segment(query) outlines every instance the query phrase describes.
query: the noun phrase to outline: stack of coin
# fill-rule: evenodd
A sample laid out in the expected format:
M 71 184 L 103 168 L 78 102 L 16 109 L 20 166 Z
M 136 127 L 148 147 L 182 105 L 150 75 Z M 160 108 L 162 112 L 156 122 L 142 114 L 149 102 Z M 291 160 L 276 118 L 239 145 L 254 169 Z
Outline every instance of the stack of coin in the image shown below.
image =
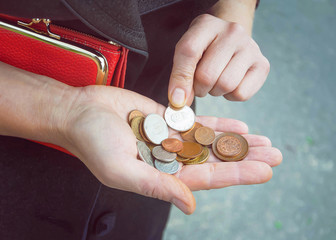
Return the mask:
M 177 161 L 176 160 L 176 153 L 169 152 L 164 149 L 160 146 L 155 146 L 152 151 L 152 155 L 154 156 L 155 160 L 154 164 L 157 169 L 163 172 L 167 173 L 172 174 L 176 173 L 179 169 L 179 165 Z
M 137 147 L 140 159 L 152 166 L 163 172 L 167 173 L 172 174 L 176 173 L 179 169 L 179 164 L 176 160 L 176 151 L 180 151 L 182 147 L 182 142 L 177 139 L 173 140 L 168 138 L 168 127 L 165 120 L 161 116 L 157 114 L 150 114 L 146 116 L 138 110 L 134 110 L 128 115 L 128 120 L 134 134 L 139 141 L 137 143 Z M 164 141 L 163 145 L 170 151 L 168 151 L 159 145 Z
M 195 121 L 195 115 L 191 108 L 187 106 L 180 109 L 176 109 L 168 106 L 165 112 L 164 119 L 159 114 L 150 114 L 146 116 L 138 110 L 133 110 L 129 115 L 128 120 L 133 132 L 138 140 L 137 146 L 140 159 L 159 170 L 171 174 L 175 174 L 179 169 L 178 161 L 186 165 L 201 164 L 207 161 L 210 155 L 210 151 L 208 147 L 212 145 L 212 149 L 215 155 L 222 161 L 238 161 L 243 159 L 246 155 L 248 151 L 247 141 L 241 135 L 233 133 L 222 133 L 216 137 L 214 130 Z M 168 126 L 173 129 L 180 132 L 181 138 L 186 141 L 184 142 L 174 138 L 168 138 Z
M 183 142 L 183 149 L 176 154 L 178 154 L 177 161 L 181 162 L 184 164 L 188 165 L 197 164 L 201 164 L 207 161 L 210 155 L 209 149 L 197 143 L 193 142 Z

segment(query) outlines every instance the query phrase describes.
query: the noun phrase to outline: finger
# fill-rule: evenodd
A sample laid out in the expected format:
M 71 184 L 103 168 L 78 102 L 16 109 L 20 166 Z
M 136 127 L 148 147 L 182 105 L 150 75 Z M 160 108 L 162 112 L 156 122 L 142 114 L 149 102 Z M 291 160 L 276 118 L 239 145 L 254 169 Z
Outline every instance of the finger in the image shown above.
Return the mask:
M 271 147 L 272 145 L 270 139 L 265 136 L 249 134 L 242 134 L 243 137 L 247 140 L 249 148 L 250 147 Z M 215 135 L 217 136 L 224 132 L 215 131 Z
M 189 98 L 187 98 L 186 103 L 186 105 L 191 106 L 194 100 L 195 94 L 194 96 L 194 91 L 192 88 L 191 93 L 189 96 Z
M 223 71 L 218 78 L 217 82 L 209 92 L 212 96 L 221 96 L 225 94 L 229 93 L 235 90 L 240 83 L 244 77 L 246 73 L 253 63 L 253 59 L 251 58 L 251 54 L 247 51 L 237 51 L 234 55 Z
M 216 84 L 220 77 L 222 72 L 232 60 L 234 56 L 236 49 L 237 44 L 235 42 L 233 38 L 223 37 L 225 38 L 216 38 L 206 50 L 197 66 L 196 73 L 195 71 L 194 85 L 195 95 L 199 97 L 204 97 Z
M 272 145 L 270 139 L 265 136 L 249 134 L 243 134 L 242 136 L 247 140 L 249 147 L 271 147 Z
M 262 86 L 266 80 L 268 73 L 269 73 L 270 65 L 268 61 L 264 56 L 260 61 L 254 64 L 246 73 L 246 74 L 241 82 L 235 90 L 229 93 L 224 95 L 225 98 L 232 101 L 245 101 L 252 97 Z
M 234 185 L 241 185 L 258 184 L 266 182 L 270 180 L 272 176 L 272 170 L 270 166 L 265 163 L 261 162 L 251 161 L 242 161 L 240 162 L 234 162 L 206 163 L 199 165 L 190 165 L 184 166 L 182 170 L 179 172 L 178 176 L 192 191 L 218 188 L 222 188 Z
M 269 166 L 274 167 L 279 165 L 282 161 L 282 155 L 280 151 L 276 148 L 270 147 L 261 146 L 257 147 L 253 147 L 249 146 L 249 149 L 246 157 L 242 160 L 240 161 L 257 161 L 267 163 Z M 210 163 L 219 162 L 223 162 L 223 161 L 216 157 L 216 156 L 211 149 L 209 158 L 207 162 Z
M 146 196 L 159 199 L 173 203 L 177 207 L 186 214 L 190 214 L 195 210 L 196 202 L 189 188 L 181 181 L 177 178 L 175 176 L 160 172 L 154 168 L 143 162 L 136 159 L 132 159 L 126 160 L 118 161 L 119 165 L 108 168 L 110 170 L 105 178 L 102 182 L 106 185 L 111 187 L 133 192 Z
M 245 161 L 259 161 L 267 163 L 269 166 L 274 167 L 279 165 L 282 161 L 282 155 L 280 151 L 276 148 L 272 147 L 250 147 L 247 156 L 242 160 Z
M 214 21 L 215 18 L 204 15 L 195 20 L 188 30 L 182 37 L 176 46 L 173 61 L 173 65 L 168 88 L 168 97 L 171 104 L 176 107 L 183 107 L 186 103 L 187 99 L 190 99 L 190 94 L 192 93 L 194 76 L 196 67 L 203 53 L 215 38 L 221 29 L 217 26 L 219 21 Z M 214 26 L 209 28 L 209 22 Z
M 196 118 L 196 122 L 198 122 L 205 126 L 212 128 L 214 131 L 223 132 L 233 132 L 241 134 L 247 134 L 248 132 L 248 126 L 243 122 L 238 120 L 232 119 L 214 117 L 206 116 L 197 116 Z

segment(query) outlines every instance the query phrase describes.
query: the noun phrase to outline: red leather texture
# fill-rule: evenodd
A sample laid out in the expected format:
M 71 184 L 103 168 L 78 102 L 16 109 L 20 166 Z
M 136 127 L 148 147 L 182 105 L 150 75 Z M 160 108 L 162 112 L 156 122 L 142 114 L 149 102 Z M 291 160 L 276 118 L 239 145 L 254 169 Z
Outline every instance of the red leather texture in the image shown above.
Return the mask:
M 3 62 L 28 71 L 53 78 L 69 85 L 80 87 L 95 84 L 97 73 L 97 66 L 91 59 L 43 42 L 24 36 L 23 35 L 0 28 L 0 60 Z
M 97 75 L 97 66 L 92 60 L 86 57 L 34 39 L 2 28 L 0 26 L 0 61 L 31 72 L 49 77 L 75 87 L 81 87 L 95 84 Z M 113 45 L 100 39 L 68 29 L 54 25 L 50 25 L 51 32 L 61 36 L 61 38 L 95 49 L 104 55 L 108 63 L 108 75 L 106 85 L 110 85 L 123 88 L 124 86 L 128 49 L 120 46 Z M 0 14 L 0 18 L 10 22 L 15 25 L 18 20 L 29 23 L 29 19 L 18 18 L 6 15 Z M 72 155 L 70 152 L 58 146 L 48 143 L 40 143 L 54 148 Z M 35 24 L 34 28 L 40 31 L 46 31 L 46 26 L 43 23 L 39 24 Z

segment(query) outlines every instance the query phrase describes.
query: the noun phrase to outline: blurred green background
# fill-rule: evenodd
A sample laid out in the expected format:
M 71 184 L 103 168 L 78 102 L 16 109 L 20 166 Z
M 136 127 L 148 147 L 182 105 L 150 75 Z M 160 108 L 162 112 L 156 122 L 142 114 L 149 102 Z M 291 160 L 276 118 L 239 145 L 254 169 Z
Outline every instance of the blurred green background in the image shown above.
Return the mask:
M 288 239 L 302 240 L 306 239 L 327 240 L 336 239 L 336 159 L 335 155 L 336 143 L 336 99 L 335 95 L 336 89 L 336 0 L 262 0 L 255 17 L 254 38 L 271 64 L 271 72 L 263 88 L 248 102 L 241 103 L 229 102 L 224 99 L 209 96 L 202 99 L 197 99 L 197 114 L 239 119 L 247 123 L 251 133 L 266 135 L 272 140 L 274 146 L 282 151 L 284 159 L 282 164 L 274 169 L 273 177 L 267 184 L 248 186 L 238 186 L 217 190 L 195 192 L 197 207 L 194 215 L 186 216 L 174 207 L 164 236 L 164 240 L 186 239 L 201 240 L 228 239 L 273 239 L 277 240 Z

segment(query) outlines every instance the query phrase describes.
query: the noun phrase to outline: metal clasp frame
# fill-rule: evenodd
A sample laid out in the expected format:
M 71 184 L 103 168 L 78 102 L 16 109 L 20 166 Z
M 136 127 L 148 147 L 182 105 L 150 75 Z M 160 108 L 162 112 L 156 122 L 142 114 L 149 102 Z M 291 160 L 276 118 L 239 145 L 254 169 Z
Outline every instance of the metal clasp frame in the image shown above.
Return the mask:
M 20 21 L 17 22 L 18 25 L 28 28 L 31 30 L 32 30 L 37 33 L 42 34 L 48 35 L 48 36 L 59 40 L 62 38 L 59 35 L 55 34 L 50 31 L 50 25 L 51 21 L 52 20 L 43 18 L 44 19 L 37 18 L 33 18 L 31 22 L 29 23 L 27 23 Z M 32 27 L 35 24 L 37 24 L 41 22 L 41 21 L 46 25 L 47 33 L 40 31 L 37 30 Z

